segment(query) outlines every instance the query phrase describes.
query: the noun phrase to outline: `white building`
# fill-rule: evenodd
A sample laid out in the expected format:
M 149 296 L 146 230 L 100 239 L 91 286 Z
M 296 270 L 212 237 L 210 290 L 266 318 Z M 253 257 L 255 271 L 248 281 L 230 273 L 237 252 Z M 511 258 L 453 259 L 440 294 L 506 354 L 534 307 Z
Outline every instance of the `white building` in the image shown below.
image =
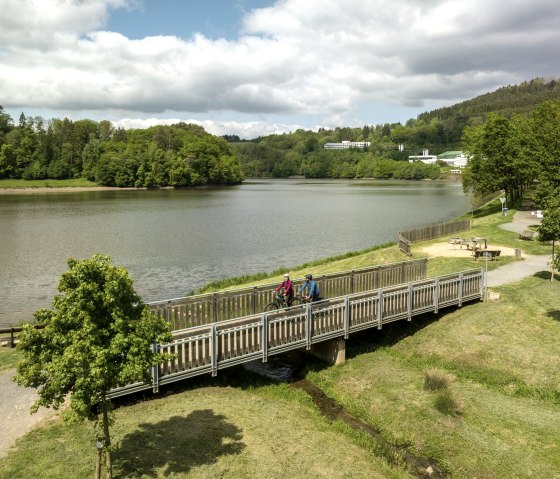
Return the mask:
M 422 155 L 417 155 L 409 156 L 408 159 L 410 163 L 412 163 L 416 161 L 420 161 L 426 164 L 435 164 L 439 156 L 435 155 L 429 155 L 429 151 L 426 149 L 425 151 L 424 149 Z
M 440 155 L 429 155 L 428 150 L 423 150 L 423 154 L 415 156 L 409 156 L 409 162 L 420 161 L 426 164 L 435 164 L 438 159 L 445 162 L 448 166 L 458 168 L 464 168 L 468 164 L 468 159 L 462 151 L 452 151 L 443 153 Z
M 369 148 L 371 142 L 364 142 L 366 141 L 358 142 L 347 141 L 343 141 L 339 143 L 326 143 L 324 146 L 325 149 L 348 149 L 352 148 L 363 149 Z

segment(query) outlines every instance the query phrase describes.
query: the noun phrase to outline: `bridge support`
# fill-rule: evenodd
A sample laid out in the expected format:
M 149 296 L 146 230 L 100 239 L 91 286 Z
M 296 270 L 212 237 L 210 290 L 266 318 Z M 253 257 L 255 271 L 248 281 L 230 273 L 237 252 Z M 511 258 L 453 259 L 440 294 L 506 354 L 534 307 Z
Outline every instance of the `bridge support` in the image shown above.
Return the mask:
M 336 338 L 334 339 L 314 344 L 308 352 L 312 355 L 332 365 L 336 365 L 345 362 L 345 340 L 342 338 Z

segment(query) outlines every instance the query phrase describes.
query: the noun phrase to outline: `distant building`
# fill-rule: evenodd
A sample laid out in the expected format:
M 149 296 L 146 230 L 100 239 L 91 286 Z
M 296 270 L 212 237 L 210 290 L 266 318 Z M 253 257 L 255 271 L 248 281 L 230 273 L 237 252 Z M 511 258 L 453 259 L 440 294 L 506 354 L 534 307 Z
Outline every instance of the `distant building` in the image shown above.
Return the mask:
M 448 151 L 438 155 L 438 159 L 446 162 L 450 166 L 461 168 L 467 167 L 468 159 L 462 151 Z
M 439 155 L 429 155 L 428 150 L 423 150 L 423 155 L 409 156 L 409 162 L 420 161 L 426 164 L 435 164 L 439 160 L 444 161 L 449 166 L 457 168 L 464 168 L 468 162 L 468 158 L 464 155 L 462 151 L 451 151 L 445 152 Z
M 423 150 L 422 155 L 417 155 L 409 156 L 408 159 L 410 163 L 412 163 L 416 161 L 420 161 L 426 164 L 435 164 L 439 156 L 435 155 L 429 155 L 429 151 L 426 149 L 427 150 Z
M 347 141 L 343 141 L 339 143 L 328 143 L 324 144 L 324 149 L 349 149 L 353 148 L 360 149 L 364 149 L 369 148 L 371 142 L 364 142 L 366 141 L 359 142 Z

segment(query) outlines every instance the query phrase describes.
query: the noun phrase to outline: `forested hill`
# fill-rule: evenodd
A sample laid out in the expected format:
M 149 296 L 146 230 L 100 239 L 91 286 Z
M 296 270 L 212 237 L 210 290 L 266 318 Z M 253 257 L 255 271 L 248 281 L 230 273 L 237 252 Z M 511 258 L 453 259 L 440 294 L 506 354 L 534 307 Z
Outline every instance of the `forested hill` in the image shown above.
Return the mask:
M 22 112 L 17 127 L 0 105 L 0 179 L 59 179 L 83 177 L 103 185 L 124 187 L 181 186 L 194 186 L 210 184 L 233 184 L 241 182 L 243 177 L 240 165 L 227 142 L 222 138 L 211 135 L 198 125 L 179 123 L 169 126 L 155 126 L 144 129 L 128 129 L 116 128 L 108 121 L 53 119 L 46 122 L 40 117 L 26 117 Z
M 540 103 L 547 100 L 560 100 L 560 79 L 549 79 L 538 78 L 516 85 L 510 85 L 502 87 L 497 90 L 457 104 L 452 106 L 438 109 L 420 114 L 417 119 L 429 122 L 433 119 L 438 119 L 444 121 L 452 120 L 460 125 L 471 124 L 480 124 L 484 121 L 487 114 L 491 112 L 508 117 L 515 113 L 526 116 L 532 113 L 533 109 Z

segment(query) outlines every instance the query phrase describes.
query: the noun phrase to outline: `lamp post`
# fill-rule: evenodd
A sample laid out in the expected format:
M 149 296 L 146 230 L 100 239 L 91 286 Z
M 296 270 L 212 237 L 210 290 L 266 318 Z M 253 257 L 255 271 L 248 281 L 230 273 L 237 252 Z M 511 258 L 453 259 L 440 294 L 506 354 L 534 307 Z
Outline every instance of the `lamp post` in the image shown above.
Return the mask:
M 501 197 L 498 199 L 500 199 L 502 206 L 502 213 L 505 217 L 507 209 L 505 207 L 506 198 L 505 197 Z

